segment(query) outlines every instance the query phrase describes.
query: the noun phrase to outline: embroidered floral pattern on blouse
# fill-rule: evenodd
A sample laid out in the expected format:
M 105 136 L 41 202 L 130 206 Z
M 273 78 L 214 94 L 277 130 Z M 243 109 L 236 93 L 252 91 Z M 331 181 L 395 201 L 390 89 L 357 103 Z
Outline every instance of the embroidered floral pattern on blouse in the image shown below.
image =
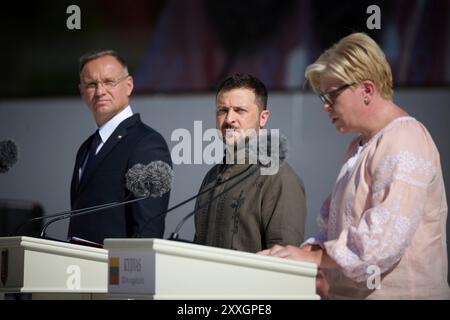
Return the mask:
M 383 189 L 393 181 L 398 180 L 404 181 L 406 183 L 425 189 L 428 185 L 429 182 L 436 172 L 436 168 L 430 161 L 417 157 L 412 153 L 402 149 L 397 155 L 386 157 L 380 164 L 374 175 L 381 177 L 387 176 L 387 178 L 374 182 L 374 192 L 377 192 Z M 410 175 L 412 174 L 417 175 L 417 178 Z
M 397 155 L 385 157 L 375 171 L 372 198 L 373 207 L 362 214 L 360 221 L 356 222 L 352 221 L 352 204 L 354 203 L 355 189 L 353 184 L 347 191 L 347 197 L 343 193 L 342 186 L 346 186 L 348 172 L 337 182 L 331 201 L 328 224 L 329 232 L 329 239 L 335 239 L 324 244 L 328 254 L 340 265 L 344 275 L 358 282 L 366 281 L 369 275 L 367 271 L 369 266 L 377 265 L 382 273 L 388 271 L 401 259 L 409 245 L 420 221 L 423 210 L 423 201 L 421 202 L 420 192 L 412 199 L 417 202 L 413 204 L 403 202 L 403 194 L 410 192 L 417 193 L 415 189 L 425 190 L 437 171 L 431 162 L 418 157 L 411 152 L 402 149 Z M 339 235 L 337 228 L 338 205 L 337 201 L 340 197 L 342 201 L 341 207 L 344 225 Z M 399 187 L 394 183 L 400 181 L 407 185 Z

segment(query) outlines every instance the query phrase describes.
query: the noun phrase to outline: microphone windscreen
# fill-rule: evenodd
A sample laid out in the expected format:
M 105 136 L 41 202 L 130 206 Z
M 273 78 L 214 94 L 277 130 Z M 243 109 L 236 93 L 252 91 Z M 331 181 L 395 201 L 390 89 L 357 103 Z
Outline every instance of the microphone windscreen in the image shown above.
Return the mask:
M 173 170 L 168 164 L 162 161 L 154 161 L 146 165 L 140 164 L 136 164 L 131 168 L 128 171 L 125 176 L 127 189 L 131 191 L 135 197 L 146 197 L 150 196 L 155 197 L 159 197 L 171 190 L 173 177 Z
M 0 173 L 4 173 L 10 170 L 13 165 L 17 162 L 18 158 L 18 150 L 17 146 L 14 141 L 10 140 L 6 140 L 4 141 L 0 141 Z
M 280 140 L 279 149 L 280 155 L 280 161 L 284 161 L 287 159 L 289 150 L 287 137 L 283 135 L 280 135 Z
M 287 159 L 288 155 L 288 141 L 286 137 L 278 132 L 278 130 L 272 130 L 268 131 L 264 131 L 260 134 L 258 139 L 257 150 L 252 152 L 255 152 L 258 156 L 259 164 L 265 166 L 270 163 L 273 158 L 275 158 L 281 163 Z M 252 149 L 255 150 L 254 146 Z

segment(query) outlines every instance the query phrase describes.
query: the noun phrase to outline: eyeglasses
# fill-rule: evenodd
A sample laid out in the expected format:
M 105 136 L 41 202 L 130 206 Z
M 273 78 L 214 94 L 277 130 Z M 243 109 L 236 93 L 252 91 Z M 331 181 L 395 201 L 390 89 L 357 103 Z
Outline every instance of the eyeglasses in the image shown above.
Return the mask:
M 79 84 L 80 89 L 92 90 L 96 90 L 98 88 L 99 84 L 103 84 L 102 85 L 106 90 L 110 90 L 115 87 L 122 81 L 128 77 L 130 76 L 128 75 L 127 75 L 115 80 L 110 80 L 94 82 L 90 82 L 85 84 Z
M 324 104 L 333 105 L 335 101 L 334 101 L 338 96 L 341 93 L 346 89 L 351 86 L 355 84 L 356 83 L 353 83 L 349 84 L 345 84 L 331 91 L 323 93 L 319 93 L 319 97 Z

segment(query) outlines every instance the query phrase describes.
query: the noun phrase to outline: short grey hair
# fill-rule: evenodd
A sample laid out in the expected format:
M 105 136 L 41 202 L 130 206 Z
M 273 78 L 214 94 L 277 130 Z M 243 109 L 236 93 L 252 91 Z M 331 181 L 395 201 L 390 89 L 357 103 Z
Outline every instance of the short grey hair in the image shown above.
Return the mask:
M 79 64 L 79 72 L 80 76 L 85 65 L 89 62 L 104 56 L 111 56 L 115 58 L 122 65 L 124 70 L 127 75 L 128 73 L 128 69 L 127 64 L 124 58 L 117 53 L 116 51 L 112 50 L 98 50 L 96 51 L 91 51 L 87 53 L 80 57 Z

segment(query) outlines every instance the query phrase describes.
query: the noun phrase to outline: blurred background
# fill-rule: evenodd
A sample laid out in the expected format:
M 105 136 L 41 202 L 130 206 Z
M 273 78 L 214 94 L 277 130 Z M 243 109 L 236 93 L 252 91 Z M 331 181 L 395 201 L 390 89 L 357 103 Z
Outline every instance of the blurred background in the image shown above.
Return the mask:
M 446 185 L 450 185 L 450 150 L 448 141 L 450 112 L 450 0 L 344 1 L 302 0 L 147 0 L 120 1 L 99 0 L 95 1 L 54 1 L 4 2 L 0 11 L 2 49 L 0 53 L 3 73 L 0 88 L 0 140 L 13 139 L 20 148 L 20 161 L 8 172 L 0 175 L 0 198 L 41 204 L 45 215 L 69 209 L 69 189 L 75 154 L 82 141 L 95 130 L 95 123 L 78 94 L 78 59 L 83 53 L 95 49 L 114 49 L 126 58 L 136 85 L 130 104 L 134 111 L 142 114 L 142 120 L 163 134 L 171 149 L 178 141 L 171 141 L 171 133 L 178 128 L 186 128 L 193 133 L 194 121 L 203 121 L 203 131 L 214 126 L 214 89 L 223 78 L 235 72 L 250 73 L 260 78 L 269 89 L 270 128 L 279 128 L 290 140 L 289 161 L 297 173 L 305 182 L 308 206 L 307 236 L 312 236 L 317 230 L 315 219 L 321 203 L 331 190 L 338 172 L 340 160 L 347 143 L 354 137 L 338 135 L 322 112 L 319 99 L 304 88 L 304 68 L 318 57 L 320 53 L 342 37 L 354 31 L 361 31 L 370 35 L 381 45 L 392 68 L 394 77 L 394 101 L 427 126 L 439 148 Z M 196 193 L 209 166 L 205 164 L 183 164 L 175 166 L 175 177 L 170 204 L 175 204 Z M 70 5 L 77 5 L 81 12 L 81 30 L 69 30 L 65 23 L 71 14 L 65 12 Z M 193 203 L 170 214 L 166 221 L 166 235 L 170 234 L 179 220 L 193 208 Z M 372 13 L 366 13 L 370 4 L 380 7 L 381 29 L 368 30 L 367 21 Z M 50 236 L 63 239 L 67 232 L 67 221 L 63 221 L 48 230 Z M 192 239 L 194 231 L 191 218 L 180 234 L 183 238 Z
M 448 86 L 450 82 L 449 0 L 407 0 L 385 1 L 361 0 L 355 1 L 291 0 L 233 0 L 221 1 L 199 0 L 133 0 L 126 4 L 122 1 L 98 0 L 94 1 L 50 1 L 8 2 L 2 5 L 0 16 L 3 47 L 2 53 L 4 74 L 0 94 L 2 98 L 72 96 L 77 94 L 77 58 L 87 51 L 98 48 L 113 48 L 126 57 L 136 81 L 136 94 L 162 93 L 207 92 L 213 90 L 221 79 L 234 72 L 251 73 L 260 78 L 271 91 L 300 90 L 303 83 L 303 70 L 325 49 L 342 37 L 353 31 L 364 31 L 373 37 L 384 50 L 393 70 L 396 87 L 425 87 Z M 81 11 L 81 30 L 67 30 L 67 6 L 77 4 Z M 366 25 L 370 14 L 366 13 L 368 7 L 374 4 L 381 9 L 381 29 L 369 30 Z

